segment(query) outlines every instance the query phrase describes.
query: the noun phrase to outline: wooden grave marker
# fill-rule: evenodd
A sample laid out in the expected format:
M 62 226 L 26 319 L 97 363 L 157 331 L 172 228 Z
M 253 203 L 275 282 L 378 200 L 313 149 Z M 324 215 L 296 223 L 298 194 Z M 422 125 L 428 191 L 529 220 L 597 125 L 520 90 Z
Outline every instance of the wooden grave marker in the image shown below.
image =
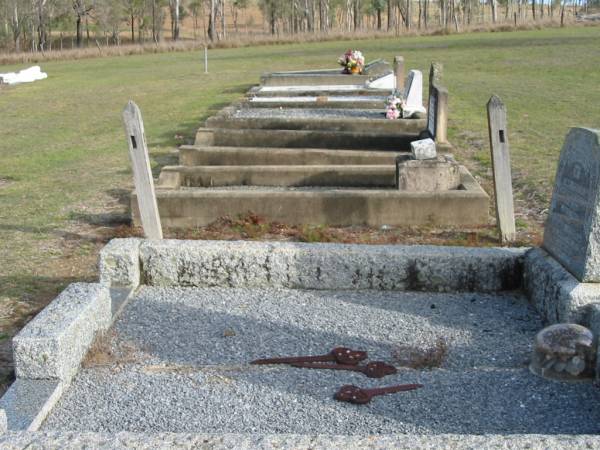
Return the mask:
M 141 221 L 145 236 L 150 239 L 163 239 L 161 224 L 155 192 L 148 150 L 146 142 L 142 117 L 139 108 L 133 101 L 129 101 L 122 114 L 129 149 L 129 153 L 133 169 L 134 181 Z

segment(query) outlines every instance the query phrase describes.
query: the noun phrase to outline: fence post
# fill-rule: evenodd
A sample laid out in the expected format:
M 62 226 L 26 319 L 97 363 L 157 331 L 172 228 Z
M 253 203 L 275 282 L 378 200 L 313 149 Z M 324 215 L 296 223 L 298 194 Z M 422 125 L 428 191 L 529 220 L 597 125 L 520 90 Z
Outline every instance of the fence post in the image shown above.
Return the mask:
M 491 153 L 496 207 L 497 222 L 501 243 L 507 243 L 515 240 L 516 234 L 514 211 L 510 157 L 507 128 L 507 115 L 505 106 L 497 95 L 493 95 L 487 103 L 488 124 Z
M 150 239 L 162 239 L 163 236 L 151 169 L 148 150 L 145 138 L 144 127 L 141 113 L 137 105 L 133 101 L 129 101 L 122 114 L 123 118 L 130 157 L 133 169 L 134 181 L 141 221 L 145 236 Z
M 208 72 L 208 51 L 207 46 L 204 46 L 204 73 L 207 74 Z

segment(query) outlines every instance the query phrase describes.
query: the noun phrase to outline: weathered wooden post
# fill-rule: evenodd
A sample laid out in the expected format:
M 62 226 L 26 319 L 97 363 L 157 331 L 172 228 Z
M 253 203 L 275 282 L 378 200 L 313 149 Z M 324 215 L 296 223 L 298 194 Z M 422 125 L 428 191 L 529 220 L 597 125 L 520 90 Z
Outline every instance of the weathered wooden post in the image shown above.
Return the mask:
M 151 169 L 148 150 L 145 138 L 144 127 L 141 113 L 137 105 L 133 101 L 129 101 L 122 114 L 124 123 L 125 129 L 133 171 L 135 187 L 140 214 L 141 221 L 145 236 L 150 239 L 162 239 L 163 237 L 159 213 L 155 194 L 154 185 Z
M 510 156 L 507 132 L 507 118 L 505 106 L 497 95 L 493 95 L 487 104 L 488 124 L 491 153 L 497 218 L 497 225 L 499 232 L 501 242 L 504 243 L 514 241 L 516 234 L 514 212 Z
M 404 92 L 404 79 L 405 81 L 404 58 L 401 56 L 395 56 L 394 61 L 394 71 L 396 82 L 396 90 L 401 91 L 399 92 Z

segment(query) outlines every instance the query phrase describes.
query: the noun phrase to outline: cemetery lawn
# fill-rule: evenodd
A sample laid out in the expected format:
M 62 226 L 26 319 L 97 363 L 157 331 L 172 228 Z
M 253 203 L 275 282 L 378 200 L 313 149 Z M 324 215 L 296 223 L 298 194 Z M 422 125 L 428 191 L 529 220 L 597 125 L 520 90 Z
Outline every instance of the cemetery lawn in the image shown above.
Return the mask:
M 461 35 L 283 45 L 210 51 L 210 74 L 204 75 L 199 52 L 153 54 L 46 63 L 41 66 L 50 78 L 28 85 L 0 88 L 0 346 L 1 384 L 10 378 L 10 337 L 34 314 L 71 281 L 96 280 L 95 264 L 98 251 L 110 237 L 135 234 L 127 223 L 126 199 L 132 183 L 120 112 L 130 98 L 141 107 L 156 176 L 161 166 L 176 163 L 173 151 L 178 144 L 190 143 L 199 123 L 240 96 L 252 85 L 263 71 L 334 67 L 338 55 L 348 48 L 360 48 L 369 59 L 382 57 L 391 62 L 396 54 L 404 55 L 408 67 L 427 71 L 432 60 L 445 64 L 444 83 L 450 90 L 450 139 L 456 146 L 456 157 L 473 171 L 489 194 L 492 190 L 485 104 L 493 92 L 499 95 L 508 106 L 509 129 L 519 230 L 524 243 L 537 242 L 548 204 L 557 158 L 569 126 L 600 127 L 598 108 L 600 101 L 600 26 L 506 33 L 481 33 Z M 191 231 L 187 236 L 198 237 L 301 239 L 307 241 L 404 242 L 428 242 L 470 245 L 495 245 L 493 227 L 467 231 L 399 230 L 385 233 L 374 230 L 332 230 L 320 228 L 276 228 L 251 217 L 227 223 L 221 233 L 215 229 Z M 0 72 L 20 69 L 24 66 L 2 66 Z

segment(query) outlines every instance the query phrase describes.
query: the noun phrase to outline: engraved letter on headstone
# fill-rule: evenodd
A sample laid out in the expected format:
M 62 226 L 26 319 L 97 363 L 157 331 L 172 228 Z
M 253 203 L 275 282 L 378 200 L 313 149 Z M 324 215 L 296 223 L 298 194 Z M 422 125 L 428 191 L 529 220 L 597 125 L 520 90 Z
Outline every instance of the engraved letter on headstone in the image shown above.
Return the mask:
M 560 156 L 548 219 L 546 223 L 543 246 L 552 255 L 581 282 L 600 282 L 600 198 L 599 194 L 600 168 L 600 130 L 581 128 L 572 128 L 567 136 Z

